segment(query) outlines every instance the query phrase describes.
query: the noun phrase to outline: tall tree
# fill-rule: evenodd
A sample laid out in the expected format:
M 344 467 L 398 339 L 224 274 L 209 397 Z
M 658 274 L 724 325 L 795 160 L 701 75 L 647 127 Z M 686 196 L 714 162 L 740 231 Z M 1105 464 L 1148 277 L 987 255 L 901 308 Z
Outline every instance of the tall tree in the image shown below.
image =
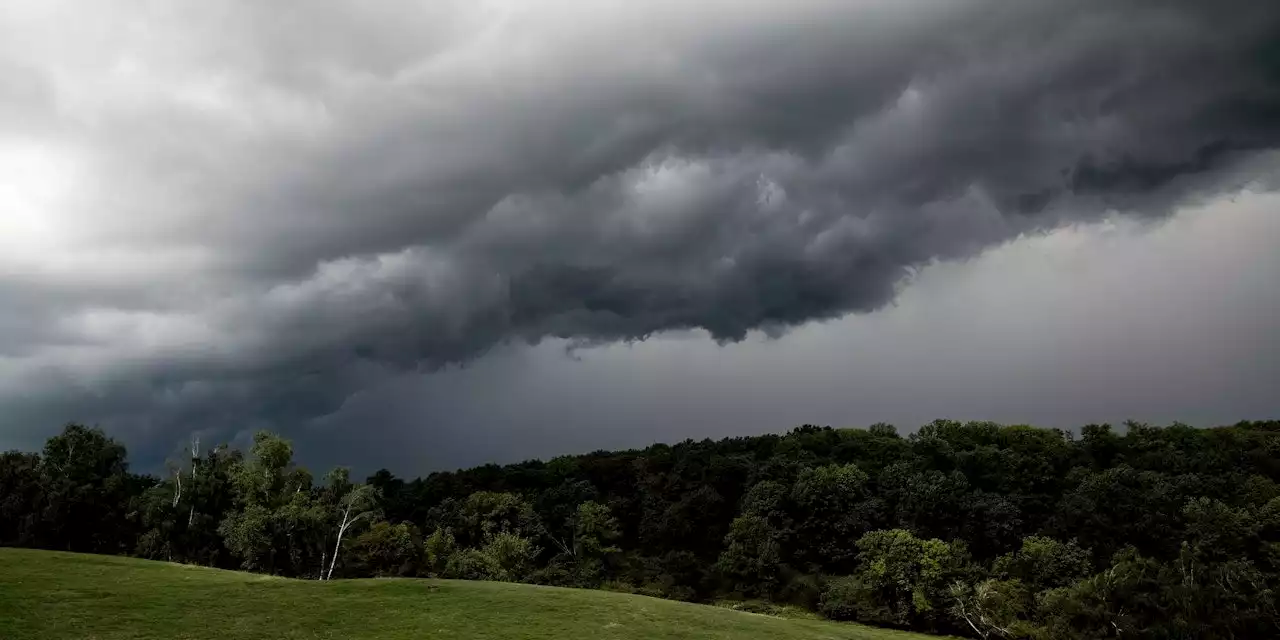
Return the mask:
M 344 536 L 351 528 L 362 520 L 375 518 L 376 512 L 376 507 L 378 499 L 377 490 L 374 486 L 367 484 L 361 484 L 349 488 L 342 495 L 337 504 L 337 523 L 336 538 L 328 570 L 324 579 L 331 579 L 341 549 Z M 339 485 L 344 484 L 346 473 L 343 469 L 338 475 L 343 479 L 333 481 Z

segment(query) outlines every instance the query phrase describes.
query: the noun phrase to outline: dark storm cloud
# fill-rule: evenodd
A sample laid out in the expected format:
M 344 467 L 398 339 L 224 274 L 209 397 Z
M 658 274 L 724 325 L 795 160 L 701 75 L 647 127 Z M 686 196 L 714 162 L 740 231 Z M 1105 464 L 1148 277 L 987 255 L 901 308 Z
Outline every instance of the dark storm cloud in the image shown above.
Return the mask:
M 64 42 L 35 41 L 68 15 L 36 6 L 0 25 L 18 44 L 0 45 L 0 69 L 23 69 L 0 86 L 0 95 L 33 95 L 4 108 L 24 129 L 0 131 L 22 162 L 33 138 L 74 161 L 81 200 L 48 204 L 61 226 L 41 232 L 48 247 L 0 264 L 0 304 L 19 311 L 0 320 L 1 381 L 25 395 L 155 432 L 293 425 L 332 412 L 376 379 L 471 360 L 500 344 L 558 338 L 587 344 L 640 339 L 669 330 L 702 329 L 721 342 L 884 307 L 919 267 L 964 258 L 1021 235 L 1100 218 L 1111 210 L 1150 217 L 1273 176 L 1280 126 L 1280 5 L 1266 2 L 858 2 L 774 3 L 441 3 L 426 11 L 342 3 L 301 13 L 255 3 L 199 8 L 120 9 L 80 16 Z
M 757 335 L 723 349 L 698 334 L 667 334 L 645 342 L 575 351 L 576 358 L 565 358 L 561 340 L 530 349 L 503 349 L 462 370 L 403 375 L 371 385 L 339 410 L 299 434 L 301 450 L 318 465 L 346 463 L 368 471 L 384 466 L 400 473 L 678 441 L 780 431 L 800 424 L 863 425 L 886 420 L 905 432 L 940 417 L 1071 428 L 1094 422 L 1118 423 L 1132 418 L 1164 425 L 1176 420 L 1199 426 L 1233 423 L 1243 416 L 1274 417 L 1280 409 L 1273 390 L 1280 375 L 1280 289 L 1270 285 L 1280 274 L 1278 194 L 1248 195 L 1181 213 L 1164 225 L 1120 218 L 1014 242 L 965 263 L 927 266 L 888 308 L 872 314 L 807 325 L 776 341 Z

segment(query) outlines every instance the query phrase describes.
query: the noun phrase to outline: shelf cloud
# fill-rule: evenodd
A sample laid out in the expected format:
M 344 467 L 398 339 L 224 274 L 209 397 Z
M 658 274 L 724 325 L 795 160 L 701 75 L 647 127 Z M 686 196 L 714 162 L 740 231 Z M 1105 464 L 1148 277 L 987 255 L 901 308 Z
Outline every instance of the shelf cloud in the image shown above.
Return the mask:
M 494 2 L 335 2 L 306 9 L 244 1 L 187 6 L 18 1 L 0 16 L 0 310 L 0 445 L 29 446 L 65 418 L 119 425 L 135 441 L 167 446 L 194 430 L 228 437 L 259 426 L 298 432 L 392 378 L 426 375 L 525 345 L 602 346 L 693 330 L 722 345 L 886 308 L 927 269 L 963 262 L 1015 240 L 1113 219 L 1154 222 L 1243 193 L 1274 189 L 1280 138 L 1280 6 L 1256 1 L 1075 2 L 967 0 L 742 2 Z

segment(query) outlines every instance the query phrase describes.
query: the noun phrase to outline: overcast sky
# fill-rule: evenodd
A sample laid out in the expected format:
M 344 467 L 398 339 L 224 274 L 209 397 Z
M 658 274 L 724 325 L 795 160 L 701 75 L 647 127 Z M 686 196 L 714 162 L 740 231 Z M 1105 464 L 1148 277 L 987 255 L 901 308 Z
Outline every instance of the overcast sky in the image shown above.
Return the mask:
M 161 3 L 10 0 L 0 5 L 0 448 L 35 448 L 67 420 L 100 424 L 125 442 L 140 467 L 155 466 L 190 437 L 241 442 L 256 428 L 279 430 L 294 439 L 304 464 L 417 474 L 435 469 L 694 438 L 752 434 L 811 423 L 851 426 L 888 420 L 906 431 L 939 416 L 1068 427 L 1126 419 L 1206 425 L 1280 415 L 1280 48 L 1280 4 L 1254 1 L 827 0 L 332 2 L 297 5 L 255 2 Z

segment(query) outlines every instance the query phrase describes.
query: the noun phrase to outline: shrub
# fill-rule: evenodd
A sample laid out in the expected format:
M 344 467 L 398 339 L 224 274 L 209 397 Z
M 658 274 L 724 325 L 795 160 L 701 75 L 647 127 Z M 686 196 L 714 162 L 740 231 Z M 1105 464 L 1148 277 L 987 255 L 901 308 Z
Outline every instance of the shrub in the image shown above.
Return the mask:
M 791 571 L 784 572 L 785 583 L 778 592 L 778 601 L 802 607 L 812 610 L 817 610 L 822 593 L 822 584 L 818 576 Z
M 870 589 L 855 576 L 846 576 L 828 579 L 822 587 L 818 610 L 826 617 L 833 620 L 865 620 L 869 617 L 880 618 L 889 617 L 883 607 L 876 604 Z
M 535 546 L 531 540 L 509 532 L 504 532 L 491 536 L 479 553 L 486 557 L 491 568 L 490 579 L 505 581 L 522 581 L 531 573 L 541 549 Z
M 417 531 L 409 524 L 392 525 L 384 521 L 379 521 L 352 541 L 349 554 L 350 562 L 358 568 L 362 574 L 378 577 L 414 575 L 417 563 L 417 545 L 414 540 Z
M 492 558 L 479 550 L 469 548 L 457 551 L 448 558 L 442 575 L 446 578 L 455 579 L 478 580 L 493 580 L 500 579 L 501 569 Z
M 448 563 L 457 550 L 457 544 L 451 530 L 446 528 L 437 528 L 426 540 L 424 544 L 424 551 L 428 575 L 445 577 Z

